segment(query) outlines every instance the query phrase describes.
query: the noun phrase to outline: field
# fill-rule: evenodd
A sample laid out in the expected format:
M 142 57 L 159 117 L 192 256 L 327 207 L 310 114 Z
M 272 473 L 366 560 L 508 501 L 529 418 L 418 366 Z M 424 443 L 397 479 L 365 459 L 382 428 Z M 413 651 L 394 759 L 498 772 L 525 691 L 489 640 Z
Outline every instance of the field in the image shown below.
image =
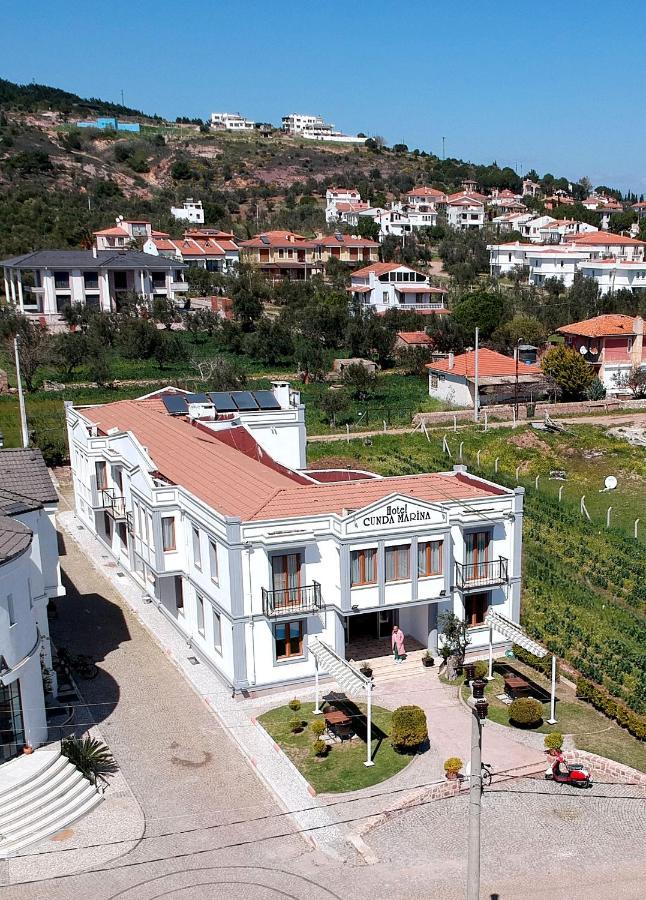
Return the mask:
M 334 456 L 335 465 L 352 465 L 386 474 L 403 474 L 448 468 L 459 459 L 459 441 L 464 441 L 463 458 L 476 473 L 514 485 L 516 467 L 521 465 L 520 480 L 526 487 L 524 542 L 524 581 L 522 622 L 530 633 L 586 677 L 599 684 L 639 715 L 646 713 L 646 544 L 643 533 L 637 541 L 630 535 L 633 521 L 643 513 L 646 494 L 646 463 L 643 450 L 611 438 L 596 426 L 577 426 L 569 435 L 545 437 L 546 447 L 535 444 L 535 434 L 528 429 L 471 432 L 447 436 L 453 460 L 442 451 L 441 438 L 379 436 L 367 442 L 356 440 L 346 445 L 313 444 L 310 448 L 310 463 Z M 556 460 L 568 475 L 560 504 L 548 474 Z M 619 478 L 619 486 L 614 493 L 597 495 L 606 474 L 612 473 Z M 590 500 L 591 523 L 579 512 L 579 498 L 584 491 Z M 606 505 L 614 506 L 613 526 L 607 530 L 603 513 Z M 476 450 L 481 449 L 479 470 L 475 465 Z M 535 475 L 542 476 L 544 482 L 535 488 Z M 497 475 L 493 471 L 496 457 L 499 461 Z

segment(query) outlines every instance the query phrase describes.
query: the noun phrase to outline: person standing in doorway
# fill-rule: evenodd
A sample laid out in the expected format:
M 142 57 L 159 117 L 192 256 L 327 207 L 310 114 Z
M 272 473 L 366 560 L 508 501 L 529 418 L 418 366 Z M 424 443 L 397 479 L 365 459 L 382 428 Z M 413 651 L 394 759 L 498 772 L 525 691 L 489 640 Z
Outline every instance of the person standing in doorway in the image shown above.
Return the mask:
M 391 640 L 391 645 L 396 663 L 403 661 L 406 655 L 404 634 L 398 626 L 394 624 Z

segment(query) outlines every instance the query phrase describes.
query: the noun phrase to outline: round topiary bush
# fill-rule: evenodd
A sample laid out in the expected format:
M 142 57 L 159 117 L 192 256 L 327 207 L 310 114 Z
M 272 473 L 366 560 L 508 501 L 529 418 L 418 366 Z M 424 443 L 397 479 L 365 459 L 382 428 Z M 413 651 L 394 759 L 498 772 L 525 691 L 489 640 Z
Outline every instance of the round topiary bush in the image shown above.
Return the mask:
M 392 745 L 400 752 L 410 752 L 418 750 L 421 745 L 428 741 L 428 733 L 426 716 L 423 710 L 418 706 L 408 705 L 399 707 L 393 712 L 390 737 Z
M 543 707 L 539 700 L 529 697 L 522 697 L 514 700 L 509 707 L 509 720 L 511 724 L 520 727 L 531 728 L 541 725 L 543 714 Z
M 295 716 L 289 721 L 289 726 L 292 733 L 300 733 L 303 729 L 303 723 L 301 717 Z
M 293 711 L 297 711 L 301 709 L 301 701 L 296 698 L 292 698 L 294 699 L 290 700 L 288 705 L 291 710 Z
M 444 763 L 444 770 L 447 777 L 456 777 L 461 770 L 464 762 L 458 757 L 450 757 Z
M 312 748 L 315 756 L 323 756 L 327 753 L 328 747 L 327 743 L 323 740 L 319 738 L 313 742 Z
M 551 732 L 545 736 L 544 741 L 546 749 L 553 751 L 562 749 L 563 741 L 563 735 L 558 732 Z
M 322 736 L 326 729 L 325 722 L 321 719 L 316 719 L 311 723 L 310 727 L 314 735 L 318 738 Z

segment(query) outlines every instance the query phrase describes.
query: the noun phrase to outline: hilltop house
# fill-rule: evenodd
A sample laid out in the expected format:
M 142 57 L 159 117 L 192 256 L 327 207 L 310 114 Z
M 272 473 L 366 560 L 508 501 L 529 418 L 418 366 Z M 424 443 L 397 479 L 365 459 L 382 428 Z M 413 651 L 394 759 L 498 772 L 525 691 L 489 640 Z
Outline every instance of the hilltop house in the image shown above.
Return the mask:
M 564 336 L 567 345 L 577 350 L 589 364 L 594 367 L 598 376 L 609 394 L 626 395 L 632 393 L 625 382 L 632 369 L 646 369 L 646 346 L 644 342 L 644 318 L 615 314 L 606 314 L 560 327 L 556 330 Z
M 438 653 L 438 616 L 449 610 L 468 622 L 471 651 L 486 653 L 489 631 L 483 619 L 489 606 L 518 623 L 520 608 L 523 488 L 506 489 L 455 466 L 454 471 L 385 478 L 366 471 L 307 469 L 304 407 L 288 383 L 275 381 L 271 391 L 239 391 L 189 395 L 178 390 L 99 406 L 65 408 L 77 515 L 186 642 L 195 656 L 237 693 L 308 682 L 316 670 L 311 640 L 319 638 L 343 658 L 365 659 L 387 640 L 396 622 L 417 645 Z M 496 635 L 497 653 L 506 642 Z
M 352 301 L 362 308 L 371 308 L 378 313 L 383 313 L 390 309 L 397 309 L 422 313 L 442 314 L 447 312 L 446 303 L 448 292 L 443 288 L 431 286 L 429 277 L 405 265 L 394 263 L 375 263 L 352 273 L 349 291 Z
M 451 353 L 444 359 L 427 364 L 429 376 L 429 396 L 460 407 L 474 407 L 477 379 L 479 407 L 499 403 L 533 401 L 546 393 L 545 379 L 540 368 L 506 356 L 489 349 L 483 348 L 476 352 L 471 350 L 456 356 Z
M 214 129 L 221 129 L 238 132 L 252 131 L 255 126 L 255 122 L 244 117 L 238 113 L 212 112 L 210 119 L 210 126 Z
M 181 207 L 171 207 L 171 214 L 176 220 L 185 221 L 194 224 L 203 225 L 205 220 L 202 201 L 191 198 L 187 198 L 184 202 Z
M 480 194 L 465 191 L 449 195 L 446 208 L 448 225 L 458 230 L 482 229 L 484 226 L 486 197 Z

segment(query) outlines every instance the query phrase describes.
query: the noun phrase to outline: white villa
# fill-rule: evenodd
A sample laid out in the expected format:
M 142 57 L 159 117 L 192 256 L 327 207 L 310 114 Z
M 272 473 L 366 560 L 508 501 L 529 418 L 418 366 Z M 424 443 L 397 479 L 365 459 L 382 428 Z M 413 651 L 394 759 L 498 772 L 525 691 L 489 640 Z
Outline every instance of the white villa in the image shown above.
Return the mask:
M 185 639 L 193 655 L 214 670 L 235 693 L 303 682 L 314 676 L 315 662 L 308 643 L 317 636 L 343 657 L 356 657 L 356 640 L 383 646 L 396 622 L 409 637 L 438 653 L 438 615 L 451 610 L 470 624 L 471 650 L 486 652 L 489 630 L 483 619 L 489 607 L 519 622 L 523 507 L 523 488 L 508 489 L 469 474 L 463 465 L 448 472 L 388 478 L 353 470 L 306 469 L 304 411 L 299 395 L 285 382 L 275 381 L 271 391 L 189 394 L 171 389 L 136 400 L 66 410 L 77 516 Z
M 176 220 L 185 221 L 194 224 L 203 225 L 205 220 L 202 201 L 191 198 L 187 198 L 184 202 L 181 207 L 171 207 L 171 214 Z
M 362 202 L 359 191 L 355 189 L 337 188 L 328 188 L 326 191 L 326 199 L 325 218 L 327 223 L 332 223 L 344 219 L 343 214 L 354 210 L 359 211 L 368 208 L 368 204 Z
M 448 196 L 446 209 L 448 226 L 459 230 L 483 229 L 485 220 L 485 197 L 476 193 L 470 193 L 465 191 Z
M 255 126 L 255 122 L 242 116 L 238 113 L 212 112 L 210 120 L 211 128 L 240 132 L 249 131 L 253 130 Z
M 2 449 L 0 453 L 0 708 L 1 712 L 0 745 L 0 763 L 21 753 L 26 743 L 35 748 L 47 741 L 48 731 L 45 708 L 44 680 L 41 668 L 47 671 L 52 693 L 56 688 L 56 677 L 53 671 L 47 612 L 49 600 L 66 594 L 61 582 L 55 515 L 58 503 L 57 494 L 40 451 L 31 449 Z
M 351 273 L 351 284 L 348 290 L 353 301 L 362 308 L 371 308 L 378 314 L 394 309 L 424 313 L 440 314 L 447 313 L 447 289 L 430 285 L 429 277 L 405 265 L 394 263 L 375 263 Z

